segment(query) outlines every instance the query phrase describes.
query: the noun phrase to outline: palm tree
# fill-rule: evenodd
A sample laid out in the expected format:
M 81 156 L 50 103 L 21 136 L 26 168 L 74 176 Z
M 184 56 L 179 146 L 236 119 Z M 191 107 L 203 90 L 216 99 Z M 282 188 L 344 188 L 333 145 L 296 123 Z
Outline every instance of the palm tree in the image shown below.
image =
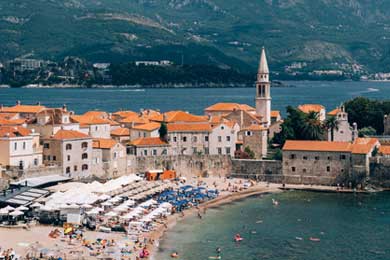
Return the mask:
M 339 129 L 338 126 L 339 126 L 339 122 L 337 120 L 335 116 L 328 117 L 324 124 L 325 128 L 329 131 L 330 130 L 331 136 L 331 140 L 333 143 L 334 139 L 334 131 Z
M 304 121 L 302 127 L 302 134 L 305 140 L 319 140 L 323 139 L 324 130 L 319 119 L 319 115 L 317 112 L 311 111 L 305 116 Z

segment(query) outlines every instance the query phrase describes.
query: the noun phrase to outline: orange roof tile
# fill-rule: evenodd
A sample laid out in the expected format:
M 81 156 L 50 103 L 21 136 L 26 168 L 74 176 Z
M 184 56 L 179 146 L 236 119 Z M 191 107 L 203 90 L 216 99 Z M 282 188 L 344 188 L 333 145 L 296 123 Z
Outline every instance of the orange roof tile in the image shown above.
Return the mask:
M 209 112 L 220 111 L 233 111 L 238 110 L 251 111 L 255 111 L 256 109 L 246 104 L 230 103 L 218 103 L 206 108 L 205 111 Z
M 25 119 L 17 119 L 11 120 L 0 118 L 0 125 L 9 125 L 13 126 L 20 125 L 24 124 L 26 121 Z
M 178 124 L 168 124 L 167 127 L 168 128 L 168 132 L 211 132 L 212 128 L 210 123 L 182 123 Z
M 384 155 L 390 155 L 390 145 L 381 145 L 379 149 L 379 154 Z
M 72 117 L 71 115 L 71 120 L 82 125 L 90 125 L 107 124 L 111 124 L 111 121 L 109 120 L 96 117 L 92 117 L 81 115 L 73 115 Z
M 93 139 L 93 148 L 98 149 L 110 149 L 114 147 L 118 142 L 112 139 L 104 139 L 100 138 L 102 139 Z
M 90 138 L 89 136 L 83 133 L 77 131 L 71 130 L 64 130 L 62 129 L 58 131 L 57 132 L 53 137 L 50 138 L 58 140 L 75 139 L 83 139 Z
M 122 117 L 126 118 L 124 117 L 134 116 L 138 116 L 138 113 L 133 111 L 116 111 L 118 112 L 114 112 L 113 115 Z
M 163 140 L 158 137 L 148 137 L 146 138 L 140 138 L 135 140 L 130 143 L 130 145 L 137 146 L 145 147 L 146 146 L 165 146 L 170 145 L 165 141 Z
M 22 127 L 17 127 L 19 126 L 14 127 L 8 126 L 1 126 L 0 129 L 0 137 L 14 137 L 23 136 L 27 136 L 31 133 L 29 129 Z
M 280 111 L 273 110 L 275 111 L 271 111 L 271 117 L 274 118 L 281 117 Z
M 352 146 L 352 150 L 351 150 L 353 154 L 367 154 L 371 152 L 374 148 L 375 146 L 379 146 L 379 140 L 376 138 L 357 138 L 353 144 Z
M 339 108 L 337 108 L 333 110 L 328 113 L 329 116 L 336 116 L 340 111 L 341 113 L 341 109 Z
M 1 112 L 1 108 L 0 111 L 0 118 L 3 119 L 11 120 L 18 117 L 18 113 L 13 113 Z
M 149 131 L 153 131 L 159 129 L 160 129 L 161 125 L 161 123 L 152 122 L 150 123 L 139 125 L 134 126 L 132 129 L 138 130 Z
M 322 112 L 320 111 L 325 109 L 324 106 L 317 104 L 302 104 L 304 105 L 300 105 L 299 104 L 298 109 L 305 113 L 314 112 L 321 113 L 319 112 Z
M 87 111 L 87 112 L 83 114 L 83 116 L 90 117 L 96 117 L 103 118 L 103 117 L 108 115 L 107 112 L 101 111 Z
M 205 116 L 199 116 L 195 115 L 182 111 L 170 111 L 163 114 L 158 114 L 160 115 L 150 117 L 151 122 L 152 121 L 162 122 L 164 121 L 168 123 L 183 122 L 207 122 L 209 117 Z
M 135 117 L 128 117 L 120 121 L 120 123 L 129 124 L 133 124 L 131 123 L 138 124 L 145 124 L 151 122 L 147 119 L 143 118 L 137 116 Z
M 17 113 L 37 113 L 45 109 L 46 108 L 45 106 L 37 105 L 16 105 L 12 107 L 3 107 L 0 112 Z
M 305 141 L 287 140 L 284 146 L 283 147 L 283 151 L 304 151 L 333 152 L 350 152 L 351 150 L 351 145 L 353 144 L 346 142 L 340 142 L 318 141 Z
M 116 129 L 112 131 L 111 130 L 111 135 L 114 136 L 129 136 L 130 134 L 130 130 L 127 128 L 118 128 Z

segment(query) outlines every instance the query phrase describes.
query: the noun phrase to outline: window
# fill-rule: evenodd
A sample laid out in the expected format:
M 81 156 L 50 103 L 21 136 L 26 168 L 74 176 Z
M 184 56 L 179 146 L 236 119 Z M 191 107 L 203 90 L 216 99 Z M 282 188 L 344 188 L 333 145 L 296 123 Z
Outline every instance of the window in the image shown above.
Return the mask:
M 328 167 L 326 168 L 327 172 L 330 172 L 330 166 L 326 166 Z
M 87 153 L 83 153 L 82 155 L 82 159 L 88 159 L 88 154 Z
M 303 169 L 303 173 L 306 173 L 308 171 L 305 169 Z
M 69 174 L 71 170 L 70 167 L 66 167 L 66 173 Z
M 138 137 L 141 137 L 141 132 L 138 132 Z
M 48 162 L 49 161 L 51 160 L 51 156 L 49 154 L 47 157 Z
M 157 156 L 157 150 L 155 149 L 153 149 L 153 156 Z
M 247 131 L 245 132 L 246 136 L 252 136 L 252 132 L 251 131 Z
M 296 167 L 292 167 L 291 169 L 293 173 L 294 172 L 296 171 Z
M 224 130 L 225 129 L 224 126 L 221 126 L 221 130 Z
M 66 150 L 72 150 L 72 144 L 66 144 Z
M 228 156 L 231 152 L 231 148 L 230 147 L 226 147 L 226 153 Z
M 82 171 L 88 170 L 88 165 L 87 164 L 83 164 L 82 167 Z
M 218 142 L 222 142 L 222 137 L 220 136 L 218 136 Z
M 16 152 L 17 148 L 17 142 L 15 142 L 14 145 L 14 149 Z
M 147 136 L 145 132 L 143 134 L 144 139 L 145 137 L 146 139 L 146 135 Z
M 49 149 L 50 148 L 50 144 L 48 143 L 44 143 L 43 147 L 46 149 Z
M 177 137 L 175 137 L 177 136 L 173 137 L 173 141 L 176 142 L 177 142 Z
M 187 141 L 187 137 L 185 136 L 182 138 L 183 142 L 186 142 Z
M 160 154 L 164 155 L 167 155 L 167 149 L 163 149 L 162 153 Z
M 303 160 L 307 160 L 309 158 L 307 156 L 303 156 Z
M 113 158 L 116 159 L 117 157 L 117 152 L 114 152 L 113 154 Z
M 197 142 L 197 136 L 193 136 L 192 140 L 193 138 L 193 142 Z
M 77 165 L 74 166 L 74 171 L 76 172 L 78 169 Z
M 38 166 L 39 161 L 36 157 L 34 160 L 34 165 L 37 166 Z
M 52 159 L 54 161 L 56 161 L 56 156 L 53 156 Z
M 26 148 L 26 142 L 23 142 L 23 150 L 27 149 Z
M 205 141 L 208 142 L 209 140 L 209 136 L 205 136 Z
M 319 160 L 319 156 L 315 156 L 315 160 Z
M 47 159 L 45 154 L 44 156 L 43 154 L 43 160 L 45 161 Z
M 147 150 L 144 150 L 143 152 L 144 156 L 147 156 L 148 154 Z
M 331 158 L 333 157 L 329 156 L 327 158 L 329 161 L 333 159 Z
M 227 143 L 228 142 L 232 141 L 231 140 L 231 137 L 230 136 L 226 136 Z
M 83 142 L 81 146 L 81 147 L 85 149 L 86 148 L 88 148 L 88 142 Z
M 222 153 L 222 148 L 218 148 L 218 154 L 221 155 Z
M 67 155 L 67 161 L 70 161 L 71 157 L 70 155 Z
M 340 160 L 346 160 L 346 155 L 340 155 Z
M 204 151 L 207 156 L 209 153 L 209 148 L 204 148 Z
M 296 159 L 296 155 L 295 154 L 291 154 L 290 157 L 290 159 Z
M 95 126 L 95 131 L 98 131 L 98 126 Z
M 197 148 L 195 147 L 193 147 L 193 154 L 196 154 L 197 152 Z

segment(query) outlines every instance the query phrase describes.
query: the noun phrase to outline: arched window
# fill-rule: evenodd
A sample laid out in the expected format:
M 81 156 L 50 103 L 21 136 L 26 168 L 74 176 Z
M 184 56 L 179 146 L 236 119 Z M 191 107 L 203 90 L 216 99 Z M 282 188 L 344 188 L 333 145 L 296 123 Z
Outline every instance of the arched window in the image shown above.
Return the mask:
M 83 142 L 81 146 L 83 148 L 88 148 L 88 142 Z
M 66 173 L 69 174 L 71 170 L 71 168 L 70 167 L 66 167 Z
M 82 171 L 88 170 L 88 165 L 87 164 L 83 164 L 82 167 Z
M 83 153 L 82 155 L 82 159 L 88 159 L 88 154 L 87 153 Z
M 72 150 L 72 144 L 66 144 L 66 150 Z

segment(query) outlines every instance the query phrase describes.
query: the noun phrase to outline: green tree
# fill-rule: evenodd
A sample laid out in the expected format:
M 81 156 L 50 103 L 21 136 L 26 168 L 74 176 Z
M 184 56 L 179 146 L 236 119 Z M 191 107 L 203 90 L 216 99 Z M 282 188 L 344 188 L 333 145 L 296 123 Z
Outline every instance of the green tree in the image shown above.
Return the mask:
M 304 123 L 302 126 L 302 132 L 303 136 L 302 140 L 319 140 L 323 139 L 324 134 L 324 130 L 322 125 L 319 119 L 319 115 L 317 112 L 311 111 L 305 116 Z
M 361 129 L 360 129 L 358 133 L 359 137 L 363 137 L 376 135 L 376 131 L 373 127 L 369 126 L 370 127 L 365 127 Z
M 337 130 L 338 130 L 338 122 L 336 117 L 334 116 L 330 116 L 332 117 L 328 117 L 325 122 L 324 125 L 328 131 L 329 130 L 330 130 L 331 138 L 332 143 L 334 140 L 334 131 Z
M 159 136 L 161 140 L 167 141 L 167 139 L 168 131 L 167 126 L 165 122 L 162 122 L 160 127 L 159 130 Z
M 255 155 L 253 151 L 251 150 L 249 146 L 246 146 L 244 150 L 244 151 L 248 156 L 250 159 L 254 159 L 255 157 Z

